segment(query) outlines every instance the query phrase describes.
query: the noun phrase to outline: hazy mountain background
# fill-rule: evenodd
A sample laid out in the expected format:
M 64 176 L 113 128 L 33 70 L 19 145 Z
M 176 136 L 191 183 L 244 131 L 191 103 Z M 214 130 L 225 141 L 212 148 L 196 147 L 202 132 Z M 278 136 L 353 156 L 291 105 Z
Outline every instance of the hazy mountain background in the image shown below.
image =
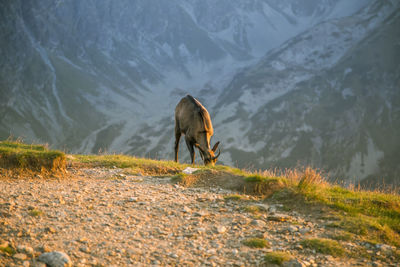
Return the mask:
M 11 135 L 32 142 L 48 143 L 54 148 L 80 153 L 121 152 L 139 156 L 167 159 L 173 159 L 173 116 L 175 104 L 188 93 L 199 99 L 210 111 L 215 130 L 212 144 L 221 139 L 221 162 L 234 166 L 260 169 L 292 167 L 310 165 L 326 171 L 334 179 L 370 183 L 381 182 L 398 184 L 400 171 L 400 2 L 395 0 L 308 0 L 168 0 L 109 0 L 29 1 L 0 1 L 0 139 L 5 139 Z M 182 160 L 188 161 L 187 149 L 181 141 Z

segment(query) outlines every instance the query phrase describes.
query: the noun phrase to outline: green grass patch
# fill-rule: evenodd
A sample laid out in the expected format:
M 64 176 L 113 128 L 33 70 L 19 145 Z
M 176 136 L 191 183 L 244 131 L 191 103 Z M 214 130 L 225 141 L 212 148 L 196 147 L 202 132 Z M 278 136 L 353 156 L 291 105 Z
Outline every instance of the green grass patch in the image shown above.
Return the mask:
M 64 170 L 66 166 L 66 158 L 64 153 L 60 151 L 52 150 L 47 149 L 46 146 L 40 145 L 29 145 L 16 142 L 2 141 L 0 144 L 0 167 L 7 169 L 20 169 L 36 171 L 51 171 Z
M 16 252 L 17 251 L 13 248 L 9 246 L 0 246 L 0 251 L 6 254 L 11 256 L 15 254 Z
M 257 174 L 253 175 L 247 175 L 244 177 L 245 183 L 246 181 L 245 192 L 248 193 L 260 195 L 264 195 L 266 197 L 268 197 L 288 186 L 288 181 L 286 178 L 282 177 L 272 177 L 264 176 Z
M 179 183 L 180 185 L 188 187 L 191 186 L 195 185 L 198 179 L 198 176 L 193 174 L 192 174 L 179 173 L 171 177 L 171 181 L 175 183 Z
M 260 208 L 258 206 L 252 205 L 248 205 L 250 206 L 246 206 L 242 209 L 246 212 L 247 212 L 255 214 L 259 212 L 260 212 Z
M 177 183 L 183 183 L 188 176 L 187 174 L 183 173 L 179 173 L 171 177 L 171 181 Z
M 278 182 L 286 184 L 288 183 L 287 179 L 284 177 L 280 177 L 264 176 L 257 174 L 252 174 L 254 175 L 245 174 L 245 176 L 244 178 L 246 182 L 253 183 L 271 183 Z
M 271 178 L 267 177 L 265 177 L 257 174 L 255 175 L 247 175 L 249 176 L 245 177 L 245 181 L 248 182 L 265 182 L 269 179 Z
M 345 254 L 345 250 L 337 241 L 329 239 L 319 238 L 316 238 L 312 239 L 306 239 L 302 241 L 301 242 L 302 245 L 307 248 L 314 249 L 316 252 L 324 254 L 328 254 L 336 257 L 338 256 L 342 256 Z
M 388 243 L 400 247 L 400 197 L 399 195 L 376 192 L 346 189 L 339 186 L 326 185 L 317 185 L 298 188 L 298 192 L 302 195 L 309 201 L 323 204 L 338 212 L 337 217 L 339 221 L 332 225 L 346 230 L 355 234 L 362 235 L 369 239 L 379 242 Z
M 42 151 L 46 151 L 47 149 L 45 145 L 41 145 L 27 144 L 16 142 L 3 141 L 1 142 L 0 143 L 0 147 L 4 148 L 15 149 L 29 150 Z
M 226 200 L 230 200 L 237 201 L 243 199 L 243 196 L 241 195 L 235 194 L 231 194 L 229 195 L 225 195 L 224 198 Z
M 243 241 L 243 244 L 249 247 L 256 248 L 261 248 L 270 247 L 270 245 L 268 241 L 264 239 L 260 238 L 250 238 Z
M 317 188 L 321 188 L 327 185 L 320 172 L 309 167 L 308 167 L 301 173 L 297 179 L 298 181 L 297 188 L 300 192 L 304 192 L 304 193 L 308 192 L 312 192 Z
M 342 229 L 354 234 L 358 235 L 367 241 L 371 243 L 385 243 L 394 245 L 399 247 L 399 233 L 395 231 L 389 226 L 386 224 L 382 225 L 376 217 L 366 216 L 362 214 L 358 214 L 357 216 L 350 216 L 344 213 L 338 215 L 339 220 L 327 226 L 336 227 Z
M 276 251 L 274 252 L 269 252 L 265 254 L 264 259 L 267 263 L 281 265 L 285 262 L 293 259 L 293 257 L 288 253 L 286 252 Z
M 124 155 L 73 155 L 73 160 L 76 162 L 88 164 L 94 166 L 108 167 L 127 168 L 130 172 L 135 173 L 139 172 L 146 175 L 167 175 L 176 174 L 180 172 L 184 169 L 190 165 L 180 164 L 173 161 L 168 161 L 147 159 Z
M 209 169 L 217 171 L 230 173 L 238 176 L 242 176 L 245 177 L 249 175 L 249 173 L 241 169 L 235 168 L 229 166 L 221 165 L 216 165 L 214 166 L 198 166 L 201 168 Z
M 354 239 L 354 234 L 351 233 L 346 231 L 341 231 L 338 233 L 333 234 L 329 237 L 332 239 L 340 241 L 350 241 Z
M 385 193 L 377 191 L 372 191 L 347 189 L 340 186 L 327 183 L 319 172 L 309 167 L 302 171 L 292 171 L 288 177 L 289 182 L 288 186 L 284 189 L 275 193 L 273 197 L 290 206 L 305 210 L 308 205 L 312 205 L 324 214 L 331 214 L 335 218 L 328 218 L 335 221 L 330 226 L 339 228 L 354 234 L 362 236 L 362 239 L 372 242 L 385 243 L 400 247 L 400 196 L 393 193 Z
M 34 208 L 34 209 L 29 210 L 28 214 L 31 216 L 36 217 L 42 216 L 43 215 L 43 211 L 39 210 Z

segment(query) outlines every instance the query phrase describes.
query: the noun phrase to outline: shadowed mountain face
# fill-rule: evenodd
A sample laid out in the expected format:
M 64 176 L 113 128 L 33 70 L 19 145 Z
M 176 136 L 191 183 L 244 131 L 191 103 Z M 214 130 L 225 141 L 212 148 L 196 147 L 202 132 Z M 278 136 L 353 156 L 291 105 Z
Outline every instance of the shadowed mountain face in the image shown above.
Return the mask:
M 398 158 L 400 126 L 400 85 L 400 19 L 398 6 L 394 9 L 389 9 L 381 3 L 374 4 L 350 18 L 329 21 L 319 24 L 309 31 L 297 36 L 276 50 L 271 52 L 256 65 L 245 70 L 235 77 L 219 98 L 216 124 L 221 125 L 215 132 L 232 132 L 232 129 L 243 129 L 239 135 L 231 134 L 225 135 L 222 143 L 232 143 L 228 149 L 231 157 L 231 162 L 244 162 L 245 158 L 256 168 L 273 167 L 278 166 L 284 168 L 299 165 L 310 165 L 329 171 L 330 176 L 335 179 L 372 184 L 376 182 L 398 183 L 400 177 L 399 167 L 393 162 Z M 225 109 L 231 110 L 233 114 L 225 117 L 221 115 Z M 386 16 L 381 15 L 384 10 L 388 11 Z
M 29 141 L 48 142 L 55 147 L 80 152 L 116 151 L 142 156 L 172 159 L 173 127 L 173 111 L 180 98 L 189 93 L 198 98 L 210 111 L 215 129 L 214 141 L 222 140 L 221 162 L 244 167 L 266 168 L 273 167 L 293 167 L 299 164 L 311 164 L 329 171 L 333 176 L 345 179 L 363 179 L 386 178 L 392 182 L 400 176 L 394 159 L 398 150 L 399 112 L 398 1 L 307 1 L 243 0 L 217 1 L 208 0 L 62 1 L 45 1 L 40 2 L 8 1 L 0 4 L 0 94 L 0 139 L 12 135 Z

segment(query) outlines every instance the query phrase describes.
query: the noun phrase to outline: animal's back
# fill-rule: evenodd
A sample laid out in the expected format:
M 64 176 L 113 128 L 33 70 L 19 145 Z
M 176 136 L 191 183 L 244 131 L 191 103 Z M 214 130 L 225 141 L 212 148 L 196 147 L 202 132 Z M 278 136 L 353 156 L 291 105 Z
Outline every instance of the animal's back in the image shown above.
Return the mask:
M 175 122 L 179 123 L 179 127 L 183 132 L 187 131 L 189 127 L 195 127 L 199 131 L 206 131 L 213 135 L 213 129 L 210 117 L 208 112 L 204 106 L 196 99 L 190 95 L 183 97 L 176 107 L 175 112 Z

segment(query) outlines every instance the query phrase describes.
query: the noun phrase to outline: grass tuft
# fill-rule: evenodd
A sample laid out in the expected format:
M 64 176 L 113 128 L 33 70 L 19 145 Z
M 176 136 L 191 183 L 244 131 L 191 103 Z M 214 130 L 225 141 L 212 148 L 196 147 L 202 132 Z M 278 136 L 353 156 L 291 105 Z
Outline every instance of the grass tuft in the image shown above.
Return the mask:
M 346 231 L 342 231 L 338 233 L 336 233 L 330 236 L 330 238 L 335 240 L 342 241 L 350 241 L 354 239 L 354 234 L 351 233 Z
M 253 194 L 262 195 L 266 197 L 268 197 L 284 188 L 288 185 L 287 180 L 286 178 L 282 177 L 272 177 L 264 176 L 257 174 L 253 175 L 248 175 L 244 177 L 246 184 L 245 192 Z
M 245 181 L 248 182 L 264 182 L 268 180 L 269 178 L 264 176 L 258 175 L 260 174 L 256 174 L 254 175 L 250 175 L 246 177 L 245 176 Z
M 302 174 L 299 182 L 298 183 L 298 190 L 302 192 L 312 190 L 316 188 L 317 187 L 322 187 L 326 185 L 327 184 L 325 181 L 322 177 L 321 173 L 309 167 L 307 167 Z
M 329 239 L 321 238 L 315 238 L 313 239 L 306 239 L 302 241 L 301 242 L 302 245 L 307 248 L 313 249 L 318 252 L 324 254 L 328 254 L 334 256 L 342 256 L 345 254 L 345 250 L 337 241 Z
M 232 194 L 224 196 L 224 200 L 228 200 L 237 201 L 242 199 L 243 197 L 243 196 L 236 194 Z
M 39 210 L 34 208 L 35 209 L 30 210 L 28 213 L 29 215 L 34 217 L 38 217 L 43 215 L 43 211 Z
M 265 254 L 264 259 L 267 263 L 281 265 L 285 262 L 293 259 L 293 257 L 288 253 L 286 252 L 276 251 L 274 252 L 269 252 Z
M 16 252 L 17 251 L 13 248 L 9 246 L 0 246 L 0 251 L 6 254 L 11 256 L 15 254 Z
M 252 205 L 247 205 L 249 206 L 245 206 L 243 209 L 244 211 L 255 214 L 259 212 L 260 212 L 260 208 L 258 206 Z
M 243 244 L 249 247 L 256 248 L 261 248 L 270 247 L 270 245 L 268 241 L 264 239 L 260 238 L 250 238 L 243 241 Z
M 171 177 L 171 180 L 175 182 L 180 182 L 184 180 L 188 175 L 184 173 L 179 173 Z

